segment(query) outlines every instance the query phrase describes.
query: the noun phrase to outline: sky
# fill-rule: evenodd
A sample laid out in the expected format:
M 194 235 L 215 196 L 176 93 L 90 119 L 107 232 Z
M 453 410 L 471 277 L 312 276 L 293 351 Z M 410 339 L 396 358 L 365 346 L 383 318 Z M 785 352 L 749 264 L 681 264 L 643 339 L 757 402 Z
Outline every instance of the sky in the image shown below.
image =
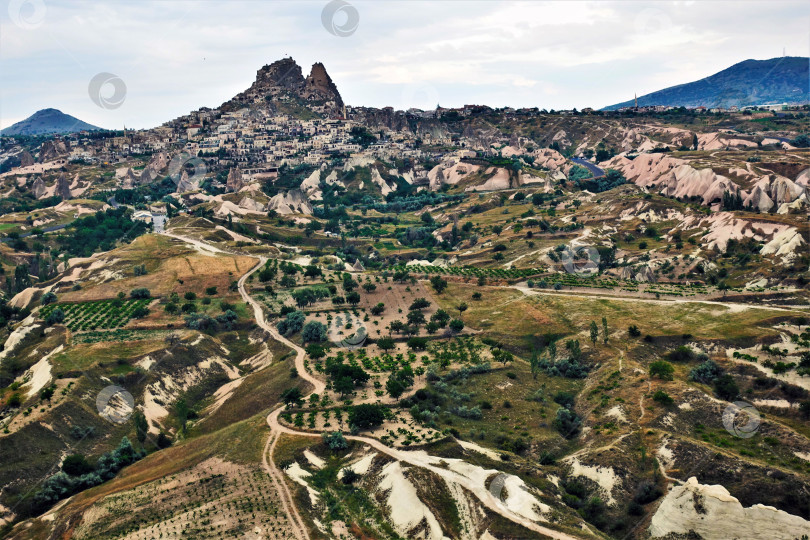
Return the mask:
M 556 109 L 603 107 L 673 85 L 700 79 L 746 59 L 810 55 L 810 5 L 806 2 L 754 1 L 586 1 L 544 2 L 344 0 L 158 1 L 4 0 L 0 14 L 0 129 L 45 108 L 55 108 L 103 128 L 150 128 L 204 106 L 214 108 L 251 85 L 259 67 L 289 55 L 308 73 L 312 63 L 322 61 L 347 104 L 404 109 L 460 106 L 468 104 Z

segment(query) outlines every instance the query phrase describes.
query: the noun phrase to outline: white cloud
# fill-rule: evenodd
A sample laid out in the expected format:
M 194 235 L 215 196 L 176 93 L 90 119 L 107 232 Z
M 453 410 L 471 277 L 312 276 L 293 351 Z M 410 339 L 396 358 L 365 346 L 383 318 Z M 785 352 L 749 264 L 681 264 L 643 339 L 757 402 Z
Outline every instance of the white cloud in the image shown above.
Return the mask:
M 0 12 L 0 74 L 0 126 L 6 126 L 44 107 L 57 107 L 84 120 L 107 127 L 150 127 L 202 106 L 216 106 L 251 84 L 257 70 L 264 64 L 291 54 L 306 73 L 313 62 L 322 60 L 348 103 L 375 106 L 424 107 L 470 103 L 555 108 L 600 107 L 665 87 L 701 78 L 745 59 L 779 56 L 784 45 L 794 55 L 807 55 L 808 10 L 802 2 L 750 2 L 731 5 L 724 2 L 473 2 L 353 1 L 361 19 L 356 33 L 343 39 L 328 33 L 321 25 L 322 2 L 153 1 L 97 3 L 89 1 L 43 0 L 47 9 L 41 25 L 29 30 L 13 25 L 8 13 Z M 88 97 L 86 84 L 101 71 L 115 73 L 127 81 L 128 93 L 123 107 L 112 111 L 97 108 Z

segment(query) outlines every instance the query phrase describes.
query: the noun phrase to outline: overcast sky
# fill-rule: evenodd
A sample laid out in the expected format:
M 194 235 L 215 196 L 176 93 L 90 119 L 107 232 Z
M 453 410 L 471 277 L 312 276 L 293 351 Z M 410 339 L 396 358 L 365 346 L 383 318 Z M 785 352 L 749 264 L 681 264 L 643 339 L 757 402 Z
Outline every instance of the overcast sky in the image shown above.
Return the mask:
M 152 127 L 203 106 L 215 107 L 251 85 L 260 66 L 291 55 L 307 74 L 313 62 L 322 61 L 348 105 L 434 108 L 474 104 L 567 108 L 602 107 L 675 84 L 700 79 L 747 58 L 765 59 L 783 55 L 808 56 L 810 45 L 810 9 L 807 2 L 741 1 L 576 2 L 354 1 L 143 1 L 67 2 L 52 0 L 6 0 L 0 18 L 0 127 L 6 127 L 43 108 L 52 107 L 104 128 Z M 99 73 L 114 74 L 127 86 L 125 96 L 110 83 L 101 89 L 108 107 L 100 106 L 88 95 L 89 82 Z

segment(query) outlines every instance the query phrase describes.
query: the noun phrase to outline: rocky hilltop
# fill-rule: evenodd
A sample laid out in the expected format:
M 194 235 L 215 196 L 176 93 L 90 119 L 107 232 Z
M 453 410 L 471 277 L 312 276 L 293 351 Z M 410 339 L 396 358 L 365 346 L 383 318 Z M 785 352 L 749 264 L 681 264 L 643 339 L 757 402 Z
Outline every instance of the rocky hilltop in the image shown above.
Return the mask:
M 255 82 L 246 91 L 239 94 L 221 107 L 224 112 L 255 103 L 266 102 L 275 108 L 284 103 L 303 104 L 314 112 L 333 117 L 342 116 L 344 103 L 337 88 L 321 62 L 314 63 L 309 74 L 305 79 L 301 67 L 291 58 L 285 58 L 264 66 L 258 70 Z

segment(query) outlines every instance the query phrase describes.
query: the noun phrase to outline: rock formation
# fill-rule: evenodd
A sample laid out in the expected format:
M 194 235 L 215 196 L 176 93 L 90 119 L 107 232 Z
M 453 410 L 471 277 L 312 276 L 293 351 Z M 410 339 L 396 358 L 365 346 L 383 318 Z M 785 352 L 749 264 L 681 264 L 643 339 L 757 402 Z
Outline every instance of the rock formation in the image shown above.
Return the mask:
M 810 532 L 810 521 L 767 505 L 757 504 L 746 508 L 721 485 L 701 485 L 694 476 L 685 483 L 670 490 L 653 517 L 649 529 L 650 534 L 654 538 L 666 536 L 670 534 L 686 535 L 693 531 L 705 540 L 725 540 L 731 538 L 769 538 L 775 540 L 792 540 Z
M 46 187 L 41 177 L 37 176 L 32 185 L 31 190 L 34 195 L 36 199 L 41 199 L 46 193 Z
M 196 190 L 198 187 L 197 182 L 192 182 L 187 172 L 184 169 L 177 184 L 177 193 L 182 193 Z
M 20 155 L 20 167 L 27 167 L 35 164 L 35 161 L 32 155 L 27 151 L 23 151 Z
M 239 168 L 231 168 L 228 175 L 226 185 L 226 190 L 232 192 L 237 192 L 244 187 L 244 184 L 241 172 Z
M 267 206 L 267 210 L 272 210 L 282 215 L 297 214 L 312 215 L 312 206 L 300 190 L 294 189 L 283 193 L 279 193 L 271 198 Z
M 336 87 L 321 63 L 314 64 L 309 75 L 305 80 L 300 66 L 291 58 L 285 58 L 264 66 L 258 70 L 256 79 L 249 89 L 239 94 L 220 108 L 225 111 L 237 109 L 247 104 L 262 100 L 266 101 L 272 107 L 278 100 L 290 97 L 297 98 L 309 102 L 313 110 L 331 116 L 343 116 L 343 101 Z
M 56 183 L 55 194 L 56 195 L 62 198 L 63 201 L 71 199 L 71 194 L 70 185 L 65 174 L 66 173 L 61 173 L 58 178 Z
M 334 103 L 333 107 L 342 110 L 344 104 L 337 88 L 328 74 L 323 64 L 319 62 L 312 65 L 310 74 L 306 79 L 302 94 L 306 99 L 315 100 L 321 100 Z

